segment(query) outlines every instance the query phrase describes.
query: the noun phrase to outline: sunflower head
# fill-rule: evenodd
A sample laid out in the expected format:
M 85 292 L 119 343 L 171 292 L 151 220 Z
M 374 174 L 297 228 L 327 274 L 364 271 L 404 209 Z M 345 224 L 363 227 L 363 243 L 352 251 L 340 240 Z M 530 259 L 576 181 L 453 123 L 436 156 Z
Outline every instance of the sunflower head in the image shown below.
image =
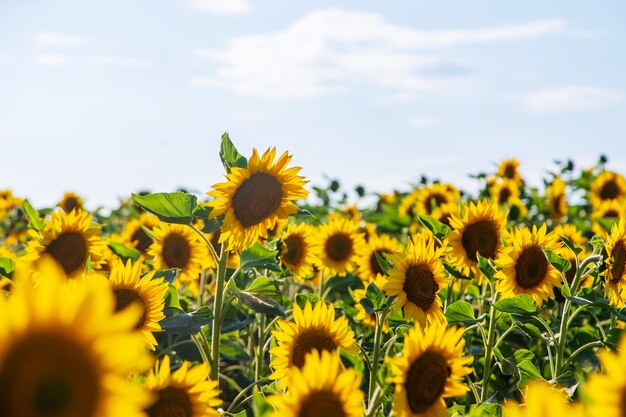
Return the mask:
M 589 398 L 588 410 L 588 416 L 619 417 L 626 415 L 626 339 L 623 335 L 615 353 L 604 348 L 598 352 L 598 357 L 605 373 L 591 375 L 588 379 L 584 387 L 585 396 Z
M 450 222 L 453 231 L 447 236 L 452 249 L 451 257 L 457 267 L 471 270 L 477 273 L 477 252 L 485 258 L 496 259 L 502 248 L 501 235 L 506 225 L 507 213 L 500 211 L 496 202 L 479 201 L 478 204 L 470 203 L 464 206 L 462 216 L 452 215 Z
M 504 206 L 507 211 L 507 218 L 509 222 L 519 223 L 525 219 L 528 213 L 528 210 L 524 202 L 518 198 L 516 199 L 512 199 Z
M 280 329 L 272 332 L 277 345 L 269 351 L 273 356 L 271 366 L 275 369 L 270 378 L 280 380 L 281 386 L 287 386 L 287 380 L 288 370 L 292 367 L 302 368 L 305 361 L 305 355 L 313 350 L 335 352 L 340 348 L 353 354 L 358 350 L 353 333 L 345 316 L 335 318 L 335 311 L 332 304 L 327 305 L 320 299 L 313 308 L 307 300 L 304 310 L 294 303 L 293 316 L 293 322 L 281 320 L 277 323 Z
M 392 255 L 398 252 L 402 252 L 403 248 L 401 244 L 394 238 L 385 234 L 371 234 L 366 244 L 361 247 L 356 264 L 358 265 L 358 272 L 359 277 L 364 283 L 384 277 L 385 274 L 379 263 L 376 255 L 382 256 L 383 258 L 387 255 Z
M 525 400 L 523 405 L 518 404 L 516 401 L 510 400 L 505 403 L 503 407 L 503 417 L 548 417 L 557 416 L 580 417 L 586 416 L 581 405 L 573 405 L 565 393 L 544 381 L 537 381 L 530 384 L 524 388 Z M 597 414 L 601 416 L 606 414 Z
M 511 158 L 513 159 L 508 159 L 502 160 L 498 168 L 497 176 L 504 179 L 511 180 L 518 182 L 520 182 L 521 178 L 520 174 L 518 170 L 520 163 L 517 159 Z
M 424 329 L 419 325 L 409 331 L 404 337 L 404 343 L 402 355 L 396 358 L 387 359 L 391 367 L 392 375 L 391 382 L 395 383 L 394 410 L 399 417 L 427 416 L 435 416 L 446 415 L 446 406 L 443 399 L 463 395 L 469 390 L 462 382 L 463 377 L 471 373 L 472 369 L 467 365 L 474 359 L 470 356 L 462 356 L 465 345 L 463 337 L 463 329 L 446 328 L 445 324 L 436 323 Z
M 275 226 L 277 220 L 287 219 L 289 215 L 296 213 L 297 208 L 292 201 L 304 198 L 309 194 L 304 188 L 306 181 L 298 174 L 300 167 L 286 168 L 291 159 L 290 155 L 286 152 L 281 155 L 275 163 L 276 152 L 275 148 L 270 148 L 260 157 L 255 148 L 246 168 L 232 167 L 226 182 L 215 184 L 208 194 L 216 198 L 208 204 L 212 209 L 210 216 L 213 218 L 221 215 L 225 215 L 220 242 L 227 242 L 227 249 L 242 250 L 250 246 L 260 237 L 267 237 L 267 231 Z
M 417 213 L 433 216 L 434 212 L 441 206 L 449 204 L 457 204 L 458 200 L 460 196 L 460 192 L 455 187 L 448 184 L 435 183 L 431 186 L 426 186 L 418 191 L 415 205 Z
M 145 383 L 146 388 L 153 394 L 154 402 L 145 410 L 148 417 L 168 417 L 172 416 L 191 417 L 217 417 L 221 415 L 215 408 L 223 403 L 218 396 L 220 392 L 217 388 L 217 382 L 208 379 L 210 371 L 209 365 L 205 363 L 194 366 L 185 361 L 175 372 L 171 372 L 170 365 L 170 358 L 167 354 L 161 362 L 156 364 L 154 369 L 146 376 Z
M 363 234 L 359 232 L 359 228 L 358 224 L 347 219 L 343 218 L 334 218 L 327 224 L 320 226 L 317 235 L 317 243 L 319 247 L 319 258 L 317 264 L 326 276 L 333 275 L 344 276 L 355 269 L 357 260 L 357 254 L 361 252 L 365 243 Z
M 84 202 L 81 196 L 73 192 L 65 192 L 61 201 L 56 205 L 62 208 L 64 212 L 69 213 L 75 209 L 82 210 L 84 206 Z
M 494 277 L 498 279 L 497 288 L 503 298 L 513 297 L 519 294 L 531 295 L 540 307 L 548 298 L 553 296 L 553 286 L 561 287 L 562 281 L 560 274 L 549 262 L 542 248 L 548 249 L 552 251 L 558 251 L 560 247 L 556 237 L 552 233 L 548 234 L 545 223 L 539 229 L 535 226 L 530 230 L 526 228 L 518 228 L 508 234 L 509 245 L 494 262 L 503 268 Z
M 312 226 L 302 223 L 296 226 L 290 226 L 281 237 L 281 265 L 292 272 L 294 278 L 301 281 L 313 275 L 313 265 L 316 260 L 319 249 L 317 242 L 313 235 L 315 229 Z
M 602 273 L 605 278 L 605 287 L 610 303 L 619 308 L 624 306 L 624 298 L 626 295 L 626 220 L 622 217 L 619 222 L 612 227 L 611 232 L 607 239 L 605 248 L 607 255 L 605 262 L 607 267 Z
M 610 226 L 622 217 L 626 217 L 626 205 L 622 202 L 615 200 L 608 201 L 605 201 L 599 204 L 590 216 L 593 222 L 592 225 L 592 231 L 598 236 L 604 239 L 607 237 Z
M 415 240 L 408 242 L 405 253 L 396 253 L 393 257 L 394 268 L 390 272 L 384 287 L 385 293 L 391 296 L 397 295 L 395 306 L 399 308 L 404 307 L 405 318 L 412 319 L 423 326 L 427 323 L 445 321 L 441 307 L 441 301 L 438 296 L 438 292 L 447 284 L 448 280 L 441 263 L 440 258 L 443 253 L 443 249 L 436 249 L 432 240 L 428 241 L 423 235 L 416 235 Z
M 129 220 L 125 225 L 120 237 L 122 242 L 136 249 L 140 252 L 145 255 L 148 249 L 152 245 L 153 240 L 145 230 L 146 229 L 151 230 L 160 223 L 158 217 L 147 212 L 142 212 L 138 218 Z
M 504 178 L 491 186 L 490 191 L 490 196 L 500 205 L 504 205 L 508 204 L 511 200 L 519 199 L 520 195 L 520 191 L 519 186 L 517 182 L 513 180 Z
M 611 201 L 622 201 L 626 196 L 626 179 L 621 174 L 609 171 L 604 171 L 596 177 L 591 186 L 589 197 L 589 199 L 592 205 L 597 208 L 604 202 Z
M 0 190 L 0 220 L 4 219 L 8 212 L 20 206 L 22 202 L 22 199 L 14 196 L 13 191 L 9 189 Z
M 559 177 L 555 177 L 551 184 L 547 189 L 546 196 L 549 214 L 552 219 L 559 220 L 567 215 L 567 210 L 566 183 Z

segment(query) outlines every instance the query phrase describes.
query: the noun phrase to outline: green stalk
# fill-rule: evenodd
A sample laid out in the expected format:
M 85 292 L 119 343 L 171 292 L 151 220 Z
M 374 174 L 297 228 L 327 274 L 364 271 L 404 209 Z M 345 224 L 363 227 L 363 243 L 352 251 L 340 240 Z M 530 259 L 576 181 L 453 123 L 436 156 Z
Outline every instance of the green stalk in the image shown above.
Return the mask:
M 259 326 L 258 331 L 258 336 L 256 356 L 255 371 L 255 381 L 259 380 L 262 369 L 264 353 L 264 343 L 265 335 L 264 331 L 265 321 L 265 316 L 262 314 L 257 314 L 258 322 Z
M 485 360 L 482 385 L 481 402 L 485 402 L 488 398 L 489 385 L 491 374 L 491 365 L 493 350 L 495 335 L 495 326 L 497 319 L 497 313 L 492 301 L 489 312 L 489 325 L 485 353 Z M 495 302 L 495 293 L 493 299 Z
M 224 250 L 223 244 L 220 253 L 219 261 L 216 273 L 216 292 L 214 302 L 214 313 L 212 333 L 211 361 L 211 379 L 219 382 L 220 346 L 220 342 L 221 330 L 223 321 L 222 312 L 225 282 L 226 268 L 228 256 L 228 251 Z
M 371 371 L 369 380 L 368 399 L 368 404 L 371 407 L 377 385 L 378 375 L 378 370 L 380 359 L 381 344 L 383 329 L 389 307 L 389 306 L 382 311 L 378 311 L 375 313 L 376 317 L 376 323 L 374 341 L 374 348 L 371 366 Z

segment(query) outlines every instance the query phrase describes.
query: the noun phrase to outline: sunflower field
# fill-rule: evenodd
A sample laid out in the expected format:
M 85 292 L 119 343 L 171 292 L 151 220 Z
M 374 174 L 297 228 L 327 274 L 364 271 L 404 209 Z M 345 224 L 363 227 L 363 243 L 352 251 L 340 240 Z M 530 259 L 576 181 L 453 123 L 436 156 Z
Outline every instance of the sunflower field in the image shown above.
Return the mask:
M 338 181 L 312 187 L 291 162 L 292 157 L 273 148 L 244 157 L 225 133 L 218 153 L 226 174 L 201 197 L 184 191 L 134 194 L 108 213 L 86 211 L 80 194 L 66 193 L 55 208 L 37 208 L 8 189 L 0 193 L 0 417 L 182 417 L 247 416 L 305 417 L 462 416 L 586 416 L 615 417 L 626 416 L 626 340 L 620 336 L 626 320 L 626 178 L 605 168 L 607 158 L 601 157 L 595 166 L 579 169 L 570 161 L 558 162 L 558 171 L 546 174 L 542 188 L 530 187 L 521 176 L 517 159 L 502 160 L 497 170 L 473 175 L 480 191 L 472 196 L 451 184 L 422 178 L 412 189 L 373 194 L 358 186 L 354 205 Z

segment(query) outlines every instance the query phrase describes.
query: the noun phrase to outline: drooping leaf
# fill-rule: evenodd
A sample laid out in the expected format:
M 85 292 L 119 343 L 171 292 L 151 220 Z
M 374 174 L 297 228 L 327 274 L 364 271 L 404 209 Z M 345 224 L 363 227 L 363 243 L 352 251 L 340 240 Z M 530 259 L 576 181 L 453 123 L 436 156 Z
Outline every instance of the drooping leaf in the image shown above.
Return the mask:
M 247 306 L 255 312 L 275 316 L 285 317 L 285 311 L 283 306 L 272 298 L 268 296 L 246 291 L 231 291 L 240 303 Z
M 279 283 L 277 280 L 274 280 L 264 276 L 258 276 L 245 290 L 245 291 L 269 297 L 278 302 L 282 301 L 282 294 L 280 290 Z
M 172 193 L 157 193 L 145 195 L 132 194 L 131 196 L 133 201 L 148 211 L 158 216 L 160 220 L 168 223 L 185 224 L 191 224 L 194 211 L 197 205 L 197 198 L 193 195 L 183 192 L 174 192 Z
M 109 249 L 119 257 L 120 257 L 125 264 L 129 259 L 134 262 L 138 260 L 141 254 L 137 249 L 133 248 L 122 243 L 116 242 L 109 242 L 108 245 Z
M 154 275 L 152 279 L 164 278 L 164 280 L 171 284 L 172 284 L 180 272 L 181 270 L 178 268 L 174 268 L 170 269 L 165 269 L 157 270 Z
M 517 364 L 519 375 L 519 380 L 517 384 L 518 388 L 521 389 L 529 383 L 533 381 L 543 379 L 542 375 L 535 365 L 529 360 L 524 360 Z
M 15 264 L 13 260 L 7 257 L 0 257 L 0 275 L 2 275 L 6 277 L 11 277 L 12 274 L 15 269 Z
M 442 223 L 436 219 L 430 216 L 418 214 L 418 220 L 438 238 L 441 239 L 448 235 L 451 231 L 450 227 Z
M 198 333 L 202 327 L 208 325 L 213 320 L 213 312 L 208 306 L 204 306 L 193 312 L 188 313 L 170 306 L 164 310 L 171 315 L 160 321 L 159 324 L 164 331 L 175 334 L 186 335 L 192 335 Z
M 497 273 L 497 270 L 493 266 L 491 260 L 482 256 L 477 251 L 476 256 L 478 261 L 477 264 L 478 268 L 481 272 L 488 280 L 492 280 Z
M 560 238 L 563 242 L 574 254 L 576 256 L 581 253 L 583 249 L 578 247 L 567 237 L 563 235 L 559 235 Z
M 377 252 L 374 252 L 375 257 L 378 264 L 384 273 L 384 274 L 388 276 L 389 275 L 389 271 L 393 269 L 393 268 L 387 260 Z
M 382 309 L 386 301 L 386 297 L 379 287 L 373 282 L 368 285 L 366 289 L 366 298 L 371 301 L 374 308 L 376 310 Z
M 543 250 L 550 264 L 554 266 L 559 272 L 563 274 L 571 268 L 571 263 L 566 259 L 559 256 L 555 253 L 549 249 L 543 248 Z
M 534 314 L 537 310 L 537 305 L 533 298 L 526 294 L 521 294 L 510 298 L 506 298 L 496 302 L 493 304 L 496 309 L 502 312 L 518 314 Z

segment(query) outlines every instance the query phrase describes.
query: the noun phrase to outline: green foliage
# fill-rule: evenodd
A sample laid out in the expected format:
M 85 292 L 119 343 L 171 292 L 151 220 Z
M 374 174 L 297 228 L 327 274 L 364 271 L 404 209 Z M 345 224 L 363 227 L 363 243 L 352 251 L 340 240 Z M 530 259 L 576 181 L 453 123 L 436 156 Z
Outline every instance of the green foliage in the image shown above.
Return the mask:
M 197 198 L 190 194 L 183 192 L 175 192 L 171 193 L 157 193 L 145 195 L 132 194 L 132 200 L 149 212 L 158 216 L 160 220 L 168 223 L 183 224 L 191 224 L 192 219 L 195 211 Z

